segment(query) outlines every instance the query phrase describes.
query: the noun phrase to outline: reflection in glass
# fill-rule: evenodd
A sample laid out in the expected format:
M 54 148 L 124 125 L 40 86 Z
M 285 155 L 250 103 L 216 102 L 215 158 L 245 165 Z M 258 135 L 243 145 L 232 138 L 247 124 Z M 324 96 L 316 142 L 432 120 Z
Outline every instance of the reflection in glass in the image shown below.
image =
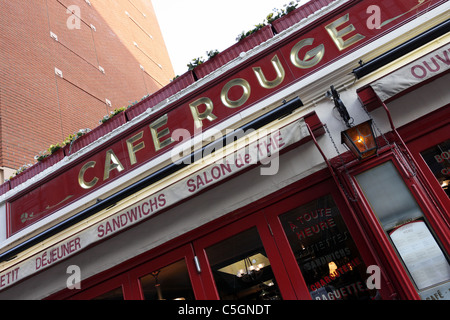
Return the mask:
M 122 288 L 120 287 L 105 293 L 91 300 L 124 300 Z
M 366 171 L 356 176 L 356 178 L 363 191 L 365 196 L 384 229 L 388 231 L 407 222 L 421 218 L 423 215 L 420 208 L 402 179 L 399 173 L 392 162 L 387 162 L 372 169 Z
M 290 211 L 280 216 L 280 220 L 312 298 L 316 300 L 355 300 L 374 299 L 378 298 L 376 290 L 368 290 L 366 285 L 367 273 L 367 268 L 361 258 L 357 248 L 331 196 L 327 195 Z
M 281 296 L 273 274 L 269 259 L 268 259 L 256 228 L 252 228 L 207 248 L 206 251 L 211 267 L 216 285 L 221 300 L 281 300 Z
M 421 151 L 421 155 L 445 192 L 449 198 L 450 196 L 450 190 L 449 186 L 450 182 L 450 140 L 447 140 L 439 144 L 422 152 Z
M 146 300 L 194 300 L 195 298 L 191 284 L 185 260 L 184 259 L 179 261 L 158 270 L 156 270 L 145 276 L 140 279 L 145 301 Z

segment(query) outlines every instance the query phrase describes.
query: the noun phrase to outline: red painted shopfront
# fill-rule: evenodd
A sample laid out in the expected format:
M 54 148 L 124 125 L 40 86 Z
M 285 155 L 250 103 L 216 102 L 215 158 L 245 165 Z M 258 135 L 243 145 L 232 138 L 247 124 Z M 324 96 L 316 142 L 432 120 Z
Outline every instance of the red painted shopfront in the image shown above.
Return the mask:
M 68 299 L 185 300 L 435 300 L 450 299 L 450 202 L 448 193 L 450 149 L 448 73 L 450 62 L 448 1 L 393 1 L 388 4 L 377 1 L 316 1 L 299 8 L 272 26 L 276 35 L 209 74 L 153 105 L 153 96 L 123 113 L 122 125 L 75 152 L 42 174 L 4 193 L 2 212 L 8 227 L 3 230 L 0 298 Z M 341 131 L 370 119 L 378 142 L 376 155 L 359 160 L 341 144 Z M 368 22 L 374 14 L 369 8 L 383 12 L 378 28 Z M 319 6 L 312 15 L 304 17 L 312 4 Z M 342 110 L 348 111 L 349 119 L 343 121 Z

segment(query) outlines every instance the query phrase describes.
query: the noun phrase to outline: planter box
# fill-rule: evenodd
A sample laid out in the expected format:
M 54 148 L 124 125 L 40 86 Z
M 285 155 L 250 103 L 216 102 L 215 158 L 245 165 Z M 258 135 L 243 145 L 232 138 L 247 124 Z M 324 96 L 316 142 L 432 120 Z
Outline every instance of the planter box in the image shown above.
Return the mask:
M 276 20 L 272 24 L 274 29 L 277 34 L 285 30 L 294 25 L 303 19 L 316 12 L 317 11 L 333 2 L 335 0 L 312 0 L 307 3 L 299 7 L 288 14 Z
M 73 142 L 72 145 L 67 145 L 64 147 L 65 155 L 67 156 L 76 152 L 90 144 L 103 136 L 127 122 L 125 112 L 121 112 L 110 119 L 104 123 L 103 123 L 86 134 L 80 137 Z
M 193 71 L 189 71 L 184 74 L 180 76 L 167 85 L 137 104 L 129 108 L 125 111 L 127 119 L 131 120 L 144 112 L 149 108 L 153 107 L 162 101 L 166 99 L 192 84 L 195 82 Z
M 273 33 L 271 25 L 268 25 L 247 37 L 225 50 L 221 52 L 211 59 L 203 63 L 198 66 L 193 70 L 198 79 L 202 78 L 229 62 L 233 60 L 239 56 L 241 52 L 246 52 L 252 49 L 258 45 L 264 42 L 273 37 Z
M 10 182 L 11 181 L 5 181 L 4 183 L 0 185 L 0 195 L 2 195 L 9 191 L 11 189 Z
M 46 169 L 54 165 L 63 159 L 65 155 L 63 147 L 60 150 L 40 161 L 35 164 L 18 175 L 10 179 L 9 184 L 10 182 L 10 188 L 13 189 L 28 180 L 32 178 Z

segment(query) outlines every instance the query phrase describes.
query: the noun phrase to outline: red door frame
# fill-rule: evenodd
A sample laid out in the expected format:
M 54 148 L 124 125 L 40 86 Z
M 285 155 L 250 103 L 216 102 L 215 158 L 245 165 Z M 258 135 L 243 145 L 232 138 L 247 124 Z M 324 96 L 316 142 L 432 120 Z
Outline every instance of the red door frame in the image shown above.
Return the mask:
M 246 230 L 256 227 L 260 236 L 261 241 L 271 265 L 275 277 L 281 293 L 284 300 L 295 300 L 297 297 L 287 273 L 275 242 L 271 234 L 271 232 L 264 216 L 264 212 L 260 211 L 255 214 L 240 219 L 206 236 L 194 241 L 194 247 L 198 257 L 202 271 L 201 275 L 204 285 L 207 298 L 213 300 L 220 300 L 205 249 L 215 244 Z
M 100 283 L 90 288 L 77 293 L 68 298 L 68 300 L 90 300 L 95 298 L 103 294 L 118 288 L 120 287 L 122 290 L 124 300 L 132 299 L 133 295 L 134 295 L 132 286 L 128 274 L 122 274 L 120 275 Z
M 143 300 L 144 298 L 140 278 L 154 271 L 176 262 L 180 260 L 184 259 L 187 267 L 192 287 L 196 300 L 200 300 L 205 299 L 204 289 L 198 272 L 197 272 L 194 260 L 194 256 L 195 256 L 192 245 L 188 243 L 176 249 L 170 251 L 143 264 L 131 270 L 129 273 L 130 280 L 132 284 L 138 290 L 134 290 L 134 296 L 133 300 Z
M 351 214 L 333 180 L 331 178 L 324 181 L 314 183 L 306 183 L 294 193 L 285 198 L 274 201 L 266 207 L 258 212 L 234 222 L 229 225 L 218 230 L 213 233 L 194 242 L 194 246 L 203 269 L 207 270 L 202 276 L 208 296 L 212 299 L 219 299 L 214 280 L 206 254 L 204 249 L 210 246 L 256 225 L 265 249 L 273 266 L 274 273 L 282 271 L 282 274 L 275 274 L 282 293 L 289 292 L 289 297 L 287 294 L 283 295 L 283 299 L 291 299 L 312 300 L 309 292 L 280 221 L 279 216 L 284 213 L 320 197 L 331 194 L 350 233 L 357 247 L 362 258 L 366 265 L 377 265 L 381 267 L 381 286 L 380 293 L 383 299 L 390 299 L 397 295 L 384 270 L 384 266 L 378 258 L 375 250 L 367 240 L 361 227 Z
M 406 143 L 419 169 L 423 175 L 429 186 L 430 190 L 435 197 L 437 203 L 442 209 L 442 216 L 448 226 L 450 226 L 450 199 L 439 184 L 433 173 L 424 160 L 420 153 L 425 150 L 434 146 L 446 140 L 450 140 L 450 104 L 431 113 L 422 119 L 409 125 L 399 129 L 399 133 L 403 136 Z
M 417 176 L 412 175 L 408 168 L 408 164 L 402 163 L 402 157 L 397 149 L 387 147 L 378 156 L 351 168 L 341 169 L 341 176 L 348 190 L 352 190 L 354 188 L 357 193 L 359 201 L 354 202 L 354 207 L 360 217 L 360 220 L 369 237 L 371 242 L 377 245 L 377 251 L 380 257 L 383 261 L 389 277 L 398 291 L 400 299 L 417 300 L 421 299 L 407 272 L 389 239 L 371 208 L 356 180 L 355 176 L 365 171 L 389 161 L 393 163 L 406 185 L 417 202 L 432 229 L 445 250 L 449 253 L 449 229 L 437 209 L 429 198 L 423 186 L 420 182 Z M 344 171 L 349 174 L 343 174 Z
M 56 300 L 64 299 L 75 300 L 90 300 L 116 288 L 121 287 L 123 292 L 124 300 L 143 300 L 143 295 L 140 280 L 140 278 L 148 274 L 153 271 L 164 267 L 179 260 L 184 259 L 187 267 L 195 297 L 199 300 L 205 299 L 204 289 L 194 263 L 194 252 L 191 244 L 188 243 L 180 247 L 171 250 L 161 255 L 155 257 L 142 264 L 117 274 L 117 270 L 123 270 L 122 265 L 114 268 L 103 273 L 92 277 L 87 280 L 82 282 L 82 292 L 75 292 L 67 289 L 48 298 Z M 129 261 L 124 264 L 131 265 Z M 109 278 L 105 279 L 108 274 Z M 87 286 L 87 290 L 83 288 Z
M 351 212 L 346 204 L 333 180 L 329 179 L 318 184 L 316 184 L 305 189 L 279 203 L 275 203 L 264 209 L 266 213 L 268 221 L 270 225 L 285 265 L 295 286 L 296 292 L 300 299 L 311 299 L 309 292 L 302 275 L 282 226 L 279 216 L 288 211 L 294 209 L 311 201 L 326 195 L 331 195 L 345 223 L 366 266 L 373 265 L 377 265 L 381 267 L 381 286 L 380 293 L 383 299 L 388 299 L 395 295 L 394 291 L 384 273 L 383 266 L 378 259 L 375 250 L 367 240 L 361 227 Z

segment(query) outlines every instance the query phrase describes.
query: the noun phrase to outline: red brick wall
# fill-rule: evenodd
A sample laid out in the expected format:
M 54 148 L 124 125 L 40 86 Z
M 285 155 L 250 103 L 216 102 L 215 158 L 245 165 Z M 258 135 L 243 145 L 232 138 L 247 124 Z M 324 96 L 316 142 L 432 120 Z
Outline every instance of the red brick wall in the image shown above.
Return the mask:
M 33 157 L 53 144 L 60 142 L 67 136 L 83 128 L 93 128 L 99 125 L 99 120 L 111 110 L 124 106 L 158 90 L 172 79 L 174 74 L 162 36 L 150 1 L 144 0 L 113 1 L 107 0 L 90 0 L 91 6 L 84 0 L 35 0 L 31 1 L 3 1 L 0 14 L 0 167 L 18 168 L 24 164 L 34 162 Z M 74 4 L 80 9 L 79 29 L 68 29 L 67 22 L 71 16 L 65 11 Z M 62 78 L 55 74 L 55 67 L 62 71 Z M 50 37 L 50 31 L 57 35 L 58 42 Z M 106 99 L 112 102 L 112 108 L 106 104 Z M 104 73 L 99 70 L 99 65 L 104 69 Z

